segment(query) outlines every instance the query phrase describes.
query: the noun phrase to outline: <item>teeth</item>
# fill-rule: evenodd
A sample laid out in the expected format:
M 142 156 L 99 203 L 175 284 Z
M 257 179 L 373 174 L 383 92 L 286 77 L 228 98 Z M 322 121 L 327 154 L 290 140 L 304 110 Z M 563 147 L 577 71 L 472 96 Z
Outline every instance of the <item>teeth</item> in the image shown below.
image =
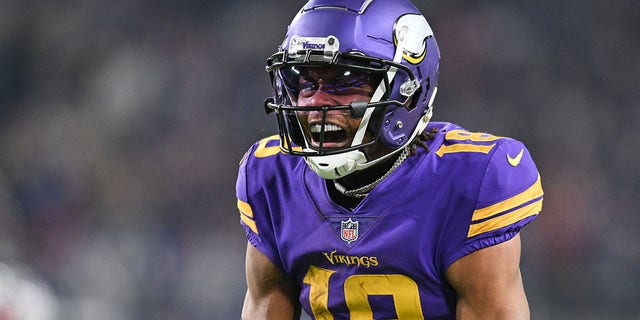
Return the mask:
M 325 132 L 334 132 L 344 130 L 338 126 L 334 124 L 325 124 Z M 322 126 L 319 124 L 315 124 L 310 127 L 310 131 L 313 133 L 320 133 L 322 130 Z

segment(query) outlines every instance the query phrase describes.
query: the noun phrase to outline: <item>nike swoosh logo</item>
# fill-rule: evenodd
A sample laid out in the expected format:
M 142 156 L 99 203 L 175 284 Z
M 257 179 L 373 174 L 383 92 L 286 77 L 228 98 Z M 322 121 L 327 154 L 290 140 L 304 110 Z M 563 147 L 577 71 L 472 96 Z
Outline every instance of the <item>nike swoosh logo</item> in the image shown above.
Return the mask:
M 520 164 L 523 154 L 524 149 L 520 149 L 522 150 L 514 157 L 511 157 L 508 153 L 507 155 L 507 159 L 510 165 L 514 167 L 518 166 Z

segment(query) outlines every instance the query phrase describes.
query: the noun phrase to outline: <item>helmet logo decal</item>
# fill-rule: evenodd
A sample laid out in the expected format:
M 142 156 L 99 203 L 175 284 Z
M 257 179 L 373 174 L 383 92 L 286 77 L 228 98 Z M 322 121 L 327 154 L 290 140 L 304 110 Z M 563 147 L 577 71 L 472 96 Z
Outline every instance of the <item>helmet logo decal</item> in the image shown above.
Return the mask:
M 433 32 L 426 20 L 424 16 L 416 14 L 408 14 L 400 17 L 396 22 L 394 28 L 394 45 L 398 46 L 398 39 L 401 38 L 403 39 L 402 43 L 404 44 L 403 51 L 403 58 L 407 61 L 413 64 L 418 64 L 424 60 L 426 56 L 426 40 L 433 36 Z

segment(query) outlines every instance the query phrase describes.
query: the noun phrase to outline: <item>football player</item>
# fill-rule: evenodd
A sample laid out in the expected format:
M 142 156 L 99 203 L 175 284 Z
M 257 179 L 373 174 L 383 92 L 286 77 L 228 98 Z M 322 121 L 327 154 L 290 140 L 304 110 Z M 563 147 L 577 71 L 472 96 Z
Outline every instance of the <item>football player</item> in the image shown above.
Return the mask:
M 248 287 L 242 312 L 242 319 L 296 319 L 303 308 L 313 319 L 529 319 L 529 309 L 520 272 L 520 230 L 540 214 L 543 196 L 539 173 L 526 147 L 518 140 L 469 130 L 448 122 L 430 122 L 434 99 L 437 93 L 440 53 L 432 29 L 423 15 L 407 0 L 311 0 L 296 14 L 277 52 L 266 60 L 274 95 L 265 100 L 265 109 L 277 117 L 279 134 L 260 140 L 250 148 L 241 161 L 236 188 L 238 208 L 249 241 L 246 253 L 246 276 Z

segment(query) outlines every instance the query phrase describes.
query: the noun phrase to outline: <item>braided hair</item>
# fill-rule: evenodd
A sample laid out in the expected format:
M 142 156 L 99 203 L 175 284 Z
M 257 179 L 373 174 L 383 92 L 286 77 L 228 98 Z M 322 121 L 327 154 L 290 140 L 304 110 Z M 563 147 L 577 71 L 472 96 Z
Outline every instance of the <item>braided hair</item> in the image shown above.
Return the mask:
M 437 128 L 433 128 L 429 131 L 425 131 L 415 137 L 413 141 L 409 144 L 410 150 L 410 155 L 416 155 L 419 151 L 420 148 L 422 148 L 428 153 L 429 151 L 428 142 L 432 141 L 435 136 L 439 130 Z

